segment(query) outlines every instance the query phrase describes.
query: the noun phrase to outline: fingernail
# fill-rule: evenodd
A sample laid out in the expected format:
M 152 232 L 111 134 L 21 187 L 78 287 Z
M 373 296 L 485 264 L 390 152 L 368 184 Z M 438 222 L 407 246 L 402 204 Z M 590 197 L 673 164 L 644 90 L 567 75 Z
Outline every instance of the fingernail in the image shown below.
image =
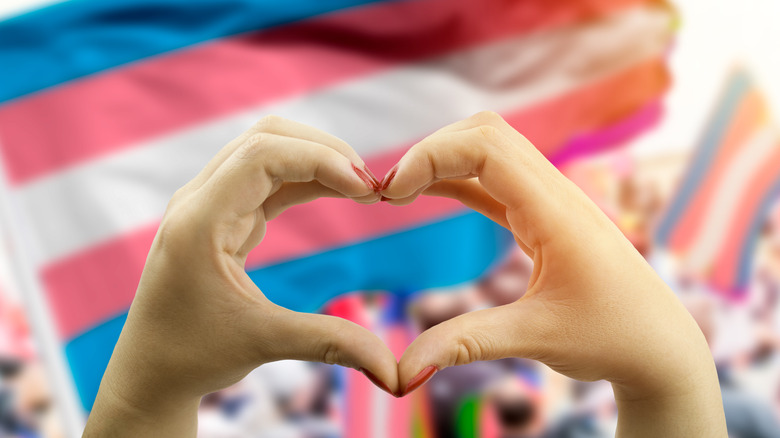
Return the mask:
M 396 396 L 390 390 L 388 386 L 382 381 L 378 379 L 375 375 L 368 370 L 360 367 L 360 372 L 364 374 L 373 384 L 386 392 L 391 395 Z
M 382 191 L 388 188 L 388 187 L 392 181 L 396 174 L 398 169 L 398 165 L 397 164 L 390 169 L 383 179 L 381 183 L 380 191 Z
M 372 190 L 376 190 L 376 185 L 372 183 L 372 181 L 368 174 L 366 172 L 352 164 L 352 167 L 355 172 L 362 181 Z
M 363 170 L 369 175 L 371 179 L 373 184 L 374 190 L 378 190 L 380 185 L 379 181 L 373 173 L 368 167 L 367 165 L 364 165 Z
M 419 387 L 429 380 L 438 370 L 437 366 L 431 365 L 422 370 L 421 372 L 410 381 L 409 381 L 401 395 L 401 396 L 405 396 Z

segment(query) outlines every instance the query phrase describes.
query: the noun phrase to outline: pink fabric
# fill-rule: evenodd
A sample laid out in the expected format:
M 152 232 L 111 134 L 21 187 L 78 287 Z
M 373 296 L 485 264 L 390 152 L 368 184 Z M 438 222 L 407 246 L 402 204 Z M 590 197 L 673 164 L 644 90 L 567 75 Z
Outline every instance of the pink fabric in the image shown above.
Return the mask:
M 64 339 L 69 339 L 98 323 L 120 314 L 129 308 L 149 249 L 158 225 L 154 222 L 121 236 L 60 260 L 44 268 L 42 275 L 60 335 Z M 326 199 L 293 208 L 284 213 L 284 221 L 270 222 L 266 240 L 248 256 L 247 267 L 252 268 L 326 250 L 405 229 L 455 213 L 463 207 L 454 200 L 427 197 L 424 202 L 418 201 L 413 208 L 399 209 L 381 203 L 371 206 L 358 205 L 344 200 Z M 668 86 L 668 78 L 662 59 L 653 59 L 584 88 L 516 112 L 504 114 L 505 120 L 522 132 L 544 153 L 549 156 L 556 153 L 573 133 L 593 130 L 613 122 L 616 116 L 636 111 L 650 98 L 655 98 Z M 368 166 L 380 176 L 400 159 L 410 145 L 402 145 L 386 155 L 367 158 Z M 603 95 L 617 96 L 604 103 Z M 621 92 L 632 87 L 642 89 L 629 92 Z
M 637 0 L 560 1 L 552 4 L 539 0 L 509 3 L 502 0 L 467 1 L 423 0 L 380 3 L 327 15 L 273 30 L 247 34 L 198 45 L 181 51 L 147 59 L 71 82 L 12 102 L 0 108 L 0 146 L 6 161 L 10 182 L 15 185 L 74 164 L 130 147 L 138 142 L 269 102 L 307 93 L 326 86 L 375 73 L 398 65 L 501 38 L 574 22 L 633 4 L 643 3 Z M 312 44 L 312 33 L 327 38 L 322 44 Z

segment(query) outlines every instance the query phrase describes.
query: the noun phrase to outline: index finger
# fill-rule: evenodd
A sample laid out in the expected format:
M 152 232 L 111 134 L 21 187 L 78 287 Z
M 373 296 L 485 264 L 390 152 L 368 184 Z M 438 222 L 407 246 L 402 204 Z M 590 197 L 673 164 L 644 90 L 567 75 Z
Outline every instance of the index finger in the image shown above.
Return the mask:
M 358 170 L 348 157 L 333 149 L 324 145 L 306 140 L 263 133 L 252 136 L 221 165 L 203 186 L 204 191 L 214 212 L 232 215 L 242 215 L 255 210 L 285 182 L 307 182 L 316 180 L 324 186 L 351 198 L 360 198 L 374 193 L 373 185 L 366 175 L 360 176 Z
M 333 135 L 302 123 L 272 115 L 268 115 L 262 118 L 249 129 L 230 142 L 215 155 L 190 184 L 194 187 L 198 187 L 205 183 L 227 159 L 255 135 L 265 133 L 311 141 L 331 148 L 346 156 L 351 162 L 374 178 L 363 160 L 352 147 L 343 140 Z
M 462 130 L 446 129 L 432 135 L 412 147 L 400 161 L 394 178 L 381 193 L 388 199 L 404 199 L 439 180 L 478 177 L 480 184 L 491 197 L 506 207 L 507 219 L 515 235 L 532 249 L 537 241 L 553 235 L 568 214 L 565 204 L 571 199 L 579 196 L 578 190 L 519 133 L 512 140 L 500 129 L 491 124 L 477 126 Z

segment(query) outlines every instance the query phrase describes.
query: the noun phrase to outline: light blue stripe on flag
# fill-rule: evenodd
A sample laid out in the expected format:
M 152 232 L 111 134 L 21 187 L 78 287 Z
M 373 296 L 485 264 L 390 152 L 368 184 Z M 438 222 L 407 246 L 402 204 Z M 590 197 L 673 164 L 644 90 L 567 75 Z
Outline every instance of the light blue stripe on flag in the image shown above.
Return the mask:
M 377 0 L 111 0 L 71 0 L 18 16 L 0 23 L 0 103 L 61 83 L 130 62 L 209 40 L 239 33 L 267 28 L 304 19 L 345 8 L 379 1 Z
M 361 290 L 381 290 L 404 292 L 455 285 L 476 279 L 482 275 L 515 245 L 511 233 L 478 213 L 469 212 L 445 220 L 391 235 L 252 271 L 250 275 L 272 302 L 296 311 L 313 312 L 330 299 L 344 293 Z M 70 341 L 65 349 L 82 403 L 86 411 L 91 409 L 101 379 L 126 317 L 121 315 Z

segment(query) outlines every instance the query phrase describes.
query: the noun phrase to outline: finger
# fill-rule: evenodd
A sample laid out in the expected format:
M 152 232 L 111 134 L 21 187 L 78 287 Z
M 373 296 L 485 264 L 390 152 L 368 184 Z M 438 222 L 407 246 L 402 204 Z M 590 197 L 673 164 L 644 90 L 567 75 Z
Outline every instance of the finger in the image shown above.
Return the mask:
M 382 201 L 386 202 L 391 205 L 398 206 L 403 206 L 408 205 L 415 201 L 428 187 L 428 186 L 418 188 L 415 192 L 408 196 L 401 198 L 394 199 L 382 198 Z
M 214 214 L 233 215 L 237 214 L 242 215 L 255 210 L 270 196 L 280 188 L 283 182 L 308 182 L 316 180 L 324 186 L 351 198 L 360 198 L 371 195 L 374 191 L 373 187 L 346 156 L 333 149 L 311 141 L 264 133 L 249 137 L 215 172 L 203 187 L 207 205 Z
M 454 199 L 459 201 L 468 207 L 484 215 L 495 222 L 511 231 L 509 224 L 506 217 L 506 207 L 494 199 L 482 186 L 477 179 L 471 179 L 463 180 L 444 180 L 435 183 L 423 191 L 422 195 L 444 197 Z
M 492 126 L 508 137 L 511 141 L 520 146 L 530 146 L 527 152 L 536 152 L 540 155 L 542 155 L 525 137 L 501 117 L 498 113 L 490 111 L 482 111 L 462 120 L 455 122 L 436 131 L 433 135 L 447 133 L 462 131 L 482 126 Z
M 427 330 L 415 339 L 404 353 L 398 365 L 399 384 L 402 396 L 408 394 L 427 381 L 436 372 L 448 367 L 467 364 L 477 361 L 493 360 L 511 357 L 539 358 L 544 356 L 546 332 L 551 324 L 545 324 L 540 315 L 545 312 L 541 308 L 538 316 L 532 306 L 527 306 L 522 300 L 511 304 L 464 314 L 441 323 Z
M 295 183 L 285 183 L 263 203 L 262 208 L 264 209 L 266 222 L 275 218 L 287 209 L 293 206 L 305 203 L 310 202 L 321 197 L 344 198 L 345 196 L 339 192 L 323 185 L 316 181 L 311 182 Z
M 407 196 L 399 198 L 391 198 L 383 197 L 382 200 L 392 205 L 398 206 L 402 206 L 410 204 L 416 200 L 419 196 L 426 193 L 431 186 L 436 184 L 441 181 L 437 178 L 433 178 L 431 182 L 423 186 L 418 188 L 411 194 Z M 473 179 L 469 176 L 464 176 L 462 177 L 452 177 L 449 181 L 454 180 L 469 179 Z
M 565 199 L 569 196 L 565 178 L 546 160 L 541 163 L 523 147 L 517 145 L 495 127 L 483 125 L 465 131 L 447 132 L 431 136 L 412 147 L 399 162 L 392 180 L 383 182 L 382 196 L 392 199 L 401 199 L 411 196 L 421 188 L 443 179 L 478 177 L 480 183 L 488 194 L 507 209 L 507 219 L 514 233 L 530 248 L 534 248 L 541 239 L 546 239 L 560 227 L 559 222 L 564 215 L 558 199 Z
M 277 217 L 287 209 L 296 205 L 307 203 L 322 197 L 337 198 L 345 198 L 345 195 L 316 181 L 300 183 L 283 183 L 279 189 L 266 199 L 262 206 L 264 210 L 266 222 Z M 364 197 L 354 198 L 353 200 L 359 203 L 366 204 L 376 203 L 378 200 L 376 194 L 374 192 Z
M 423 192 L 424 195 L 445 197 L 458 200 L 466 206 L 482 214 L 512 232 L 506 214 L 506 207 L 494 199 L 482 186 L 477 179 L 472 179 L 463 180 L 445 180 L 437 182 L 432 185 Z M 526 255 L 533 259 L 534 255 L 534 251 L 526 245 L 519 239 L 515 238 L 516 242 Z
M 264 117 L 218 152 L 215 156 L 203 169 L 193 182 L 193 186 L 200 187 L 226 160 L 232 154 L 251 137 L 257 134 L 265 133 L 311 141 L 331 148 L 346 156 L 357 167 L 363 170 L 376 182 L 375 178 L 362 159 L 349 144 L 335 136 L 305 124 L 273 115 L 269 115 Z
M 378 336 L 361 326 L 350 321 L 338 317 L 294 312 L 280 307 L 271 328 L 276 334 L 272 348 L 274 360 L 289 359 L 312 361 L 341 365 L 361 371 L 376 385 L 390 394 L 396 394 L 398 390 L 397 360 L 386 345 Z

